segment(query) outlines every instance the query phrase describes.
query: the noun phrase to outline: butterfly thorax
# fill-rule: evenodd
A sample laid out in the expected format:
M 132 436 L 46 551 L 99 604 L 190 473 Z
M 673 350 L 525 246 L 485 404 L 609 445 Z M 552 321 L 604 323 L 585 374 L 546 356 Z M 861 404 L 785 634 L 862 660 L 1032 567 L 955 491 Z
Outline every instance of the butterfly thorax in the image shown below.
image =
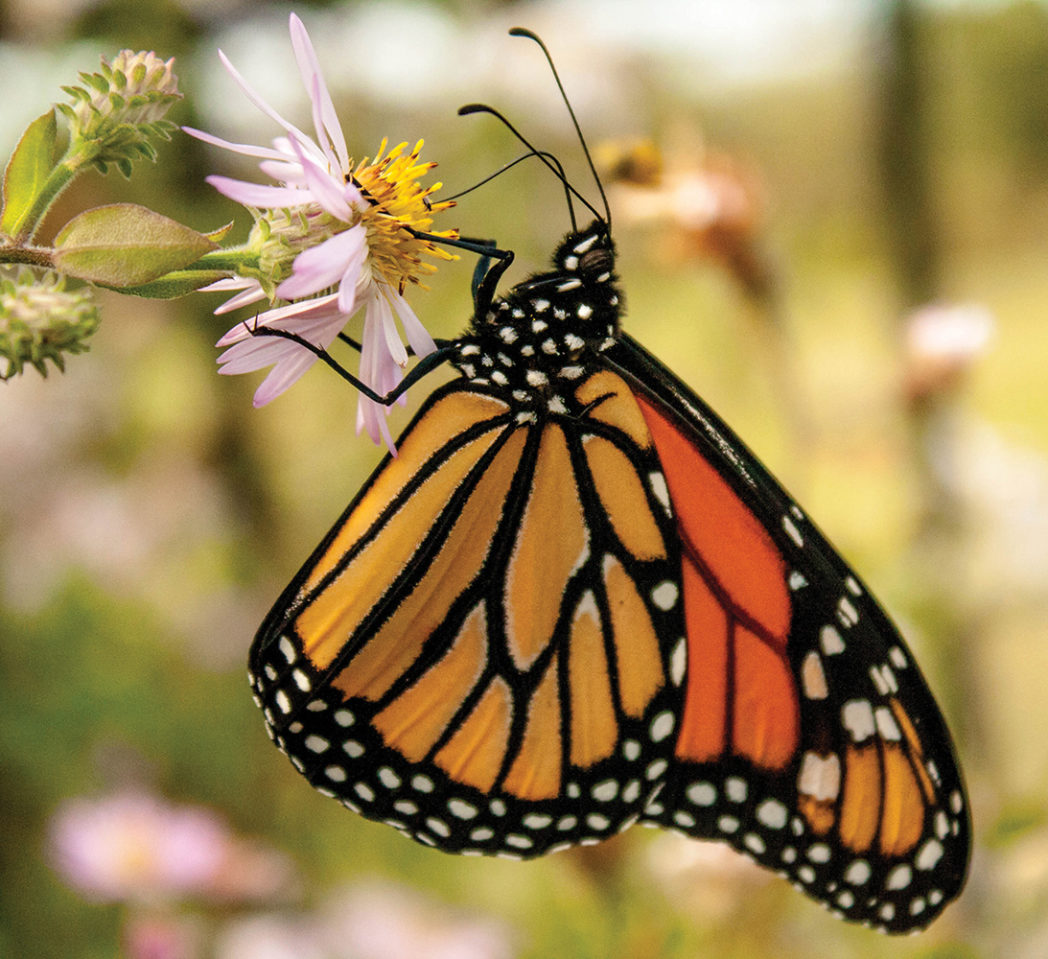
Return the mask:
M 496 388 L 524 412 L 568 412 L 563 397 L 587 370 L 586 357 L 610 347 L 619 330 L 620 296 L 614 272 L 614 248 L 605 223 L 597 220 L 584 231 L 569 234 L 557 249 L 551 271 L 528 278 L 474 317 L 470 334 L 460 340 L 453 363 L 472 384 Z

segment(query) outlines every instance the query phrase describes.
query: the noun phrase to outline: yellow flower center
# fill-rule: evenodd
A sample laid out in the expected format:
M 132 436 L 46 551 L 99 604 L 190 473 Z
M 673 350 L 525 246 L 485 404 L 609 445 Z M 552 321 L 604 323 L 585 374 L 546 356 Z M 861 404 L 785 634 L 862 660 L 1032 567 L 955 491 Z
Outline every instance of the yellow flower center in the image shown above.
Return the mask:
M 409 282 L 424 287 L 420 276 L 434 273 L 437 266 L 422 259 L 423 255 L 452 261 L 458 257 L 432 240 L 416 238 L 408 229 L 448 239 L 457 239 L 459 234 L 455 229 L 436 232 L 430 229 L 433 215 L 455 205 L 452 201 L 432 202 L 428 198 L 443 185 L 439 182 L 424 188 L 417 181 L 436 166 L 436 162 L 420 162 L 421 139 L 408 154 L 407 143 L 402 143 L 386 153 L 387 139 L 382 140 L 375 160 L 363 159 L 353 171 L 352 178 L 369 204 L 360 217 L 366 229 L 372 270 L 393 288 L 402 293 Z

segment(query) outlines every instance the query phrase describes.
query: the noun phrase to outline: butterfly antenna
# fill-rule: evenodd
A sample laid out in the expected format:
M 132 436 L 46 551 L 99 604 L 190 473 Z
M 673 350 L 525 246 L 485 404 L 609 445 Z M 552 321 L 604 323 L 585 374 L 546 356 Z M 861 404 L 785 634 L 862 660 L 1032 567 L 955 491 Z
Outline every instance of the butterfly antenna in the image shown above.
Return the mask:
M 566 177 L 559 161 L 553 154 L 546 151 L 529 151 L 507 163 L 500 168 L 469 187 L 451 196 L 441 198 L 442 202 L 447 202 L 456 200 L 470 193 L 503 174 L 522 162 L 533 157 L 537 157 L 555 165 L 558 178 L 564 183 Z
M 611 224 L 611 215 L 610 208 L 605 191 L 573 108 L 562 83 L 550 52 L 544 43 L 534 32 L 522 27 L 515 27 L 508 30 L 511 36 L 525 37 L 533 41 L 539 46 L 546 58 L 563 101 L 568 111 L 586 160 L 599 192 L 605 212 L 605 221 L 610 231 Z M 587 207 L 596 214 L 591 205 L 586 203 Z
M 499 120 L 532 154 L 540 159 L 562 183 L 565 189 L 573 231 L 578 231 L 571 196 L 575 197 L 595 215 L 599 217 L 599 213 L 568 181 L 559 162 L 550 162 L 545 151 L 541 151 L 534 147 L 507 118 L 494 108 L 484 104 L 468 104 L 459 108 L 458 114 L 463 116 L 478 113 L 487 113 Z

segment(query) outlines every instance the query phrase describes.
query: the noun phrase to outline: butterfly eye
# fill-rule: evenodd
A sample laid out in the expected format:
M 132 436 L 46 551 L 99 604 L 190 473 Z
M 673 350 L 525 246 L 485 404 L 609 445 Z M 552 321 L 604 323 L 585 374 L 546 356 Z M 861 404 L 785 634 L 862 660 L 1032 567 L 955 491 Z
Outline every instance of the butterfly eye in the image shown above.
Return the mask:
M 605 248 L 596 248 L 588 251 L 579 260 L 579 271 L 588 279 L 612 271 L 614 263 L 611 251 Z

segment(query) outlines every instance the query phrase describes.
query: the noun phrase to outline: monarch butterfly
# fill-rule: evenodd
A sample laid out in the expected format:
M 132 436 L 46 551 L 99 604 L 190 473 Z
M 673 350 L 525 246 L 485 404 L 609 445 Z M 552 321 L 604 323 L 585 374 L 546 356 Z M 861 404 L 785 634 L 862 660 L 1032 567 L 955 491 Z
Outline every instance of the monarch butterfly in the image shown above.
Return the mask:
M 841 917 L 899 934 L 924 927 L 959 893 L 968 867 L 970 826 L 964 789 L 945 723 L 903 639 L 855 574 L 747 447 L 694 392 L 620 328 L 620 296 L 606 200 L 605 215 L 566 235 L 550 267 L 497 298 L 494 287 L 513 254 L 480 247 L 499 260 L 475 284 L 472 328 L 439 352 L 460 374 L 431 394 L 399 439 L 399 455 L 386 457 L 279 599 L 259 630 L 250 653 L 250 680 L 271 737 L 316 788 L 352 809 L 442 851 L 521 858 L 600 841 L 639 821 L 722 841 L 786 878 Z

